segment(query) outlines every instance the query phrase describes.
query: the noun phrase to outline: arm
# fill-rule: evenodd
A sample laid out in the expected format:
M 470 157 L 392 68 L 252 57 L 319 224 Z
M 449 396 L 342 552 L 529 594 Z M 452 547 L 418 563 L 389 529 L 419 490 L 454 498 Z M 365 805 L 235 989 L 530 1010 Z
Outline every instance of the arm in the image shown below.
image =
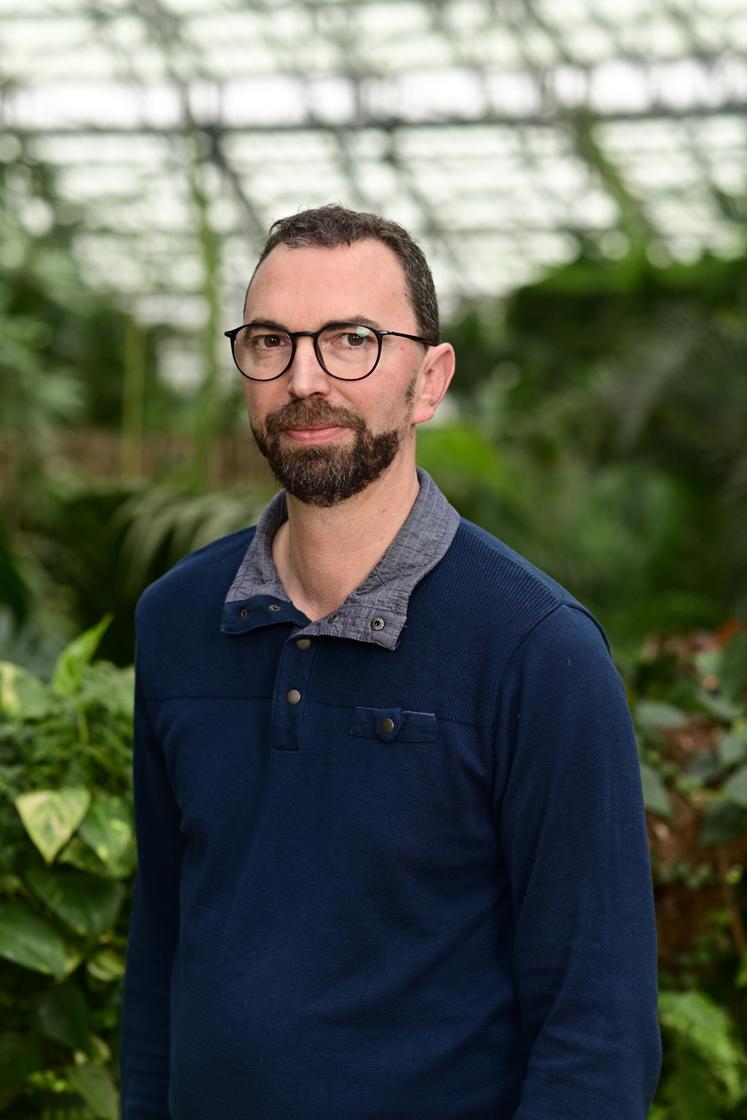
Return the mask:
M 120 1059 L 121 1073 L 122 1120 L 169 1120 L 168 1097 L 170 974 L 178 932 L 179 908 L 179 883 L 182 843 L 179 827 L 180 815 L 165 767 L 163 756 L 149 721 L 140 672 L 136 669 L 135 715 L 133 769 L 138 860 L 125 975 Z
M 497 723 L 496 812 L 511 886 L 514 914 L 514 969 L 522 1038 L 529 1060 L 516 1120 L 644 1120 L 656 1087 L 660 1063 L 660 1041 L 656 1015 L 656 944 L 652 893 L 638 761 L 624 691 L 601 634 L 592 620 L 578 608 L 561 606 L 539 623 L 518 648 L 505 674 Z

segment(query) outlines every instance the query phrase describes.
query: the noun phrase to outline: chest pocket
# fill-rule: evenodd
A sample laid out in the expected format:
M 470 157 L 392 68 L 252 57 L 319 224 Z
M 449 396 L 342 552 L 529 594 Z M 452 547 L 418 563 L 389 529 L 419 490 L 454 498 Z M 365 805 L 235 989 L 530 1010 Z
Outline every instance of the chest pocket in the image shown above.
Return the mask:
M 377 738 L 388 743 L 401 742 L 420 743 L 436 741 L 437 725 L 436 717 L 433 713 L 409 711 L 394 707 L 384 708 L 373 708 L 357 707 L 353 712 L 350 729 L 351 735 L 368 738 Z

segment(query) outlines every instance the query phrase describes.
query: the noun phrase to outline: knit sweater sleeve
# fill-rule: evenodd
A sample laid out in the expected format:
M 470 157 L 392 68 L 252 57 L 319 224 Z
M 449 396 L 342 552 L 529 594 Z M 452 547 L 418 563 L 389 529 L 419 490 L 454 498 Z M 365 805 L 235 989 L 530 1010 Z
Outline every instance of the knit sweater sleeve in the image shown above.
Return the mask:
M 166 769 L 164 758 L 149 721 L 140 670 L 136 668 L 133 769 L 138 859 L 126 967 L 120 1049 L 122 1120 L 170 1120 L 168 1103 L 170 974 L 178 932 L 180 866 L 183 847 L 179 826 L 180 816 Z
M 522 642 L 505 671 L 497 715 L 495 809 L 511 887 L 514 916 L 514 973 L 521 1035 L 528 1067 L 515 1120 L 644 1120 L 654 1093 L 660 1066 L 660 1041 L 656 1015 L 656 942 L 651 882 L 638 761 L 625 695 L 602 634 L 592 619 L 578 607 L 562 604 L 543 619 Z

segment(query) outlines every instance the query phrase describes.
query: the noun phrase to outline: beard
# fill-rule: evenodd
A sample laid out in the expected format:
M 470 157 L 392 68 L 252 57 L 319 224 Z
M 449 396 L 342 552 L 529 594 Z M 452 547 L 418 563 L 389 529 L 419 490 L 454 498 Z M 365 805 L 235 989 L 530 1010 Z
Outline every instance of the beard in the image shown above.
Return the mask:
M 277 479 L 286 490 L 301 502 L 321 507 L 329 507 L 358 493 L 375 480 L 390 466 L 401 444 L 404 432 L 395 429 L 376 434 L 370 430 L 362 416 L 350 409 L 330 407 L 323 399 L 311 397 L 295 400 L 268 415 L 262 425 L 250 424 L 255 440 Z M 337 427 L 350 428 L 355 433 L 352 445 L 323 444 L 307 446 L 281 442 L 281 433 L 288 428 Z M 412 400 L 409 388 L 406 400 Z

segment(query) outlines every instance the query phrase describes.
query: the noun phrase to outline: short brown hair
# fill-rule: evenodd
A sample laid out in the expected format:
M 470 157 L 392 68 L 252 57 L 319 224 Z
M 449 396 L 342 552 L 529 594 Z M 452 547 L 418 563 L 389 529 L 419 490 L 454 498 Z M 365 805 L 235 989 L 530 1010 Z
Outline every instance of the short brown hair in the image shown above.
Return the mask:
M 330 204 L 306 210 L 274 221 L 257 263 L 257 268 L 275 247 L 282 244 L 292 248 L 315 246 L 334 248 L 370 238 L 381 242 L 390 248 L 401 262 L 405 276 L 406 292 L 416 318 L 419 332 L 434 346 L 439 340 L 439 313 L 433 278 L 423 252 L 407 231 L 397 223 L 370 212 L 353 211 L 336 204 Z

